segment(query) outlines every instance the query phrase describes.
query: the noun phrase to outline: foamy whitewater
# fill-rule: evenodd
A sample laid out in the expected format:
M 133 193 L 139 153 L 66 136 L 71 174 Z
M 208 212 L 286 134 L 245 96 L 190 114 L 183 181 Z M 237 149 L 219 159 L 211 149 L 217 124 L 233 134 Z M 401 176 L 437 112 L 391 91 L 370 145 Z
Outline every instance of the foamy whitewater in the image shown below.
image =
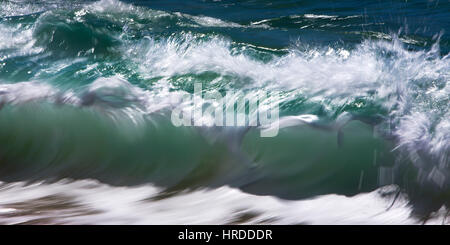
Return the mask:
M 410 1 L 403 3 L 366 3 L 364 9 L 353 3 L 334 4 L 332 11 L 327 7 L 330 3 L 279 1 L 229 3 L 225 1 L 152 1 L 148 3 L 112 0 L 90 1 L 7 1 L 0 2 L 0 224 L 423 224 L 449 224 L 448 211 L 450 203 L 450 104 L 450 40 L 447 33 L 450 21 L 450 3 L 445 1 Z M 263 92 L 269 95 L 262 103 L 279 107 L 280 122 L 284 123 L 275 137 L 261 138 L 259 128 L 209 127 L 213 119 L 205 115 L 197 120 L 206 124 L 200 127 L 176 127 L 171 121 L 172 111 L 193 112 L 196 98 L 186 101 L 186 95 L 194 95 L 194 84 L 202 84 L 203 93 L 243 92 L 251 96 Z M 221 107 L 208 98 L 199 98 L 205 104 Z M 294 119 L 303 123 L 290 123 Z

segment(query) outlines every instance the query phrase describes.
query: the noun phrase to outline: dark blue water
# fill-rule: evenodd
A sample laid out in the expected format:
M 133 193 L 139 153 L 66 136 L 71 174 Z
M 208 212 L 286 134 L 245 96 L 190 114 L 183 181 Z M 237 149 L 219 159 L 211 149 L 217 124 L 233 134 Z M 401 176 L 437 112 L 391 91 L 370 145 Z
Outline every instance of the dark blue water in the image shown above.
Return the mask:
M 230 30 L 230 28 L 210 28 L 206 31 L 221 33 L 239 42 L 248 42 L 274 48 L 284 48 L 292 45 L 293 41 L 299 40 L 303 42 L 326 46 L 331 44 L 352 45 L 357 44 L 368 38 L 379 38 L 381 33 L 389 35 L 394 34 L 414 41 L 410 48 L 419 48 L 430 47 L 435 41 L 437 36 L 441 36 L 441 46 L 443 54 L 449 53 L 449 36 L 448 29 L 450 25 L 450 6 L 449 1 L 313 1 L 161 1 L 126 1 L 154 9 L 198 15 L 204 15 L 249 26 L 253 23 L 263 23 L 271 27 L 264 30 Z M 304 18 L 305 14 L 332 16 L 331 18 Z

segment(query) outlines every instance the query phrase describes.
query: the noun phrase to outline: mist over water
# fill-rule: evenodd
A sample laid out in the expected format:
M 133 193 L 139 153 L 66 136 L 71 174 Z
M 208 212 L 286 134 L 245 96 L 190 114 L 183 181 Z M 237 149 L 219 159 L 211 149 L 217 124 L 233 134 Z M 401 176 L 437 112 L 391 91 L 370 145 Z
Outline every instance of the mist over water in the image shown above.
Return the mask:
M 446 213 L 450 200 L 449 158 L 450 148 L 449 94 L 450 67 L 448 25 L 450 21 L 450 4 L 445 1 L 397 1 L 388 3 L 352 1 L 345 3 L 306 1 L 127 1 L 110 0 L 91 1 L 15 1 L 0 2 L 0 224 L 229 224 L 234 223 L 303 224 L 447 224 Z M 170 121 L 174 109 L 192 110 L 195 102 L 182 100 L 188 95 L 193 95 L 195 84 L 201 84 L 203 94 L 239 91 L 251 95 L 264 92 L 269 95 L 263 102 L 279 107 L 280 123 L 295 118 L 315 118 L 292 127 L 281 127 L 276 137 L 262 138 L 258 127 L 177 127 Z M 202 103 L 220 107 L 204 97 Z M 212 121 L 206 115 L 201 121 Z

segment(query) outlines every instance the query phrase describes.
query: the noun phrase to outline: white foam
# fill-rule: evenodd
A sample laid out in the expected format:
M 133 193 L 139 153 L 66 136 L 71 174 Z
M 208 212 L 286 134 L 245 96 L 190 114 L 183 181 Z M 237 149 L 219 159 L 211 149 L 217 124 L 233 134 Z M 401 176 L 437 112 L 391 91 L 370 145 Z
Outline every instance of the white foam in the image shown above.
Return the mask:
M 1 183 L 0 188 L 0 219 L 2 223 L 7 224 L 35 221 L 43 223 L 64 224 L 223 224 L 235 222 L 243 215 L 251 213 L 254 217 L 239 222 L 246 224 L 298 224 L 302 223 L 313 224 L 419 224 L 416 220 L 409 217 L 411 209 L 407 206 L 407 201 L 403 198 L 399 198 L 391 209 L 387 210 L 393 200 L 389 198 L 382 198 L 378 191 L 363 193 L 353 197 L 334 195 L 319 196 L 313 199 L 296 201 L 288 201 L 269 196 L 256 196 L 228 187 L 222 187 L 215 189 L 206 189 L 180 193 L 176 195 L 160 199 L 150 199 L 159 195 L 160 189 L 150 185 L 145 185 L 133 187 L 114 187 L 91 180 L 74 181 L 64 180 L 52 184 L 44 183 L 37 183 L 26 185 L 22 182 L 8 183 Z M 440 224 L 443 218 L 441 213 L 438 217 L 430 219 L 426 224 Z M 60 204 L 53 209 L 46 207 L 53 204 Z
M 14 25 L 8 25 L 0 23 L 0 32 L 3 35 L 0 35 L 0 51 L 4 50 L 8 50 L 7 55 L 0 57 L 0 63 L 7 58 L 11 58 L 17 56 L 29 55 L 38 53 L 42 51 L 42 49 L 38 47 L 33 46 L 35 42 L 32 36 L 32 26 L 23 26 L 22 24 Z
M 35 100 L 48 98 L 54 96 L 57 92 L 53 87 L 47 84 L 38 82 L 19 82 L 21 83 L 7 84 L 0 84 L 0 101 L 6 103 L 10 103 L 14 104 L 23 103 L 31 101 L 35 101 Z
M 323 15 L 309 14 L 306 14 L 302 15 L 306 18 L 313 19 L 335 19 L 339 16 L 331 15 Z
M 0 17 L 17 16 L 27 15 L 30 14 L 40 12 L 45 10 L 45 7 L 41 4 L 36 4 L 32 2 L 24 2 L 6 1 L 2 1 L 2 4 L 0 4 Z
M 368 90 L 377 88 L 382 85 L 380 79 L 383 74 L 383 61 L 377 58 L 375 54 L 366 50 L 359 50 L 353 51 L 329 48 L 325 51 L 317 50 L 310 50 L 304 53 L 293 50 L 287 55 L 279 58 L 275 57 L 272 61 L 265 63 L 256 60 L 241 53 L 232 51 L 231 42 L 218 37 L 207 41 L 202 41 L 190 34 L 180 37 L 174 37 L 161 41 L 156 41 L 150 38 L 134 46 L 128 46 L 126 51 L 130 57 L 140 64 L 140 72 L 147 77 L 161 76 L 168 77 L 175 75 L 191 73 L 201 73 L 207 71 L 213 71 L 223 75 L 233 75 L 242 78 L 250 78 L 252 82 L 246 85 L 250 87 L 257 87 L 267 85 L 284 89 L 300 89 L 311 94 L 322 91 L 327 95 L 342 95 L 360 96 Z
M 231 42 L 218 36 L 205 40 L 188 33 L 183 36 L 173 37 L 159 42 L 150 38 L 129 48 L 126 52 L 140 67 L 140 73 L 149 78 L 161 76 L 167 79 L 176 75 L 199 73 L 211 70 L 221 76 L 213 82 L 220 84 L 222 79 L 228 76 L 236 76 L 236 80 L 224 80 L 225 88 L 231 82 L 247 79 L 249 83 L 232 85 L 250 88 L 300 92 L 311 100 L 320 103 L 331 110 L 328 106 L 339 107 L 358 97 L 368 97 L 368 93 L 374 93 L 374 100 L 383 102 L 385 109 L 390 111 L 396 127 L 392 128 L 394 134 L 398 136 L 398 149 L 403 149 L 407 152 L 415 152 L 418 142 L 437 162 L 426 161 L 426 165 L 439 166 L 442 170 L 447 173 L 450 135 L 449 107 L 445 106 L 449 96 L 450 60 L 448 56 L 440 57 L 437 43 L 428 51 L 411 51 L 406 49 L 398 38 L 393 36 L 391 41 L 365 41 L 352 50 L 340 49 L 329 47 L 325 49 L 312 48 L 302 49 L 291 48 L 289 54 L 280 57 L 275 55 L 270 62 L 258 61 L 233 48 Z M 286 96 L 282 101 L 288 101 L 291 96 Z

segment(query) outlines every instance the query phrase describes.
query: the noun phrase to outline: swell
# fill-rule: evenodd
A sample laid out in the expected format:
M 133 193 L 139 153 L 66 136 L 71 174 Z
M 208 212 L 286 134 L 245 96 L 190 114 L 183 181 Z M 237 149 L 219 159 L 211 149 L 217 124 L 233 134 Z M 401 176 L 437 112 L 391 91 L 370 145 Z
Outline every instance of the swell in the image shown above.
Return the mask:
M 258 130 L 251 130 L 244 138 L 240 152 L 229 148 L 229 141 L 238 144 L 239 140 L 233 133 L 234 127 L 223 133 L 208 128 L 174 127 L 165 117 L 153 115 L 143 119 L 138 124 L 122 115 L 113 114 L 93 108 L 80 109 L 67 106 L 56 107 L 50 104 L 42 103 L 11 107 L 7 106 L 0 112 L 0 140 L 3 146 L 0 152 L 1 179 L 5 181 L 14 181 L 25 180 L 33 182 L 39 180 L 55 181 L 64 178 L 80 179 L 91 178 L 115 185 L 135 185 L 150 182 L 164 187 L 169 191 L 226 185 L 237 187 L 254 194 L 271 195 L 292 199 L 310 197 L 321 194 L 336 193 L 350 195 L 376 188 L 379 184 L 378 167 L 393 165 L 393 158 L 389 150 L 389 143 L 379 137 L 374 136 L 372 130 L 365 124 L 354 122 L 344 128 L 345 137 L 343 146 L 339 149 L 335 133 L 312 129 L 307 126 L 292 130 L 285 129 L 274 139 L 260 139 Z

